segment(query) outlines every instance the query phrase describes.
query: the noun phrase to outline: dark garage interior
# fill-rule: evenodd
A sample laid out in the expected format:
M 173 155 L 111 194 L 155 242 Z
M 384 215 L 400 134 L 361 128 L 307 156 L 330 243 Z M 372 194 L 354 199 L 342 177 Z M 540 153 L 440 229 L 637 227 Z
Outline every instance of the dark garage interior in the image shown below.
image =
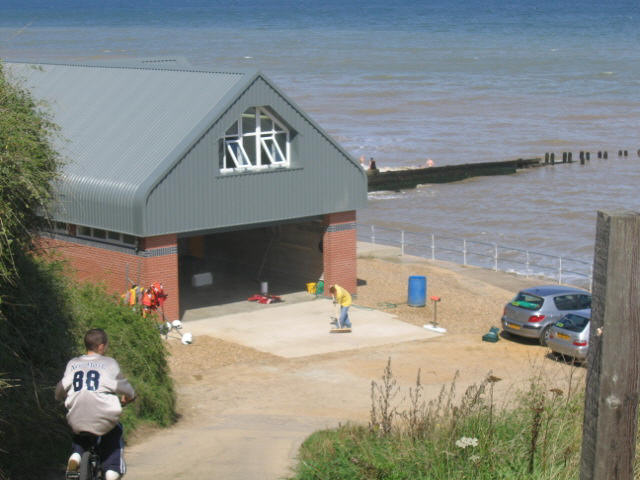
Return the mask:
M 180 316 L 184 319 L 186 311 L 190 313 L 189 318 L 222 315 L 223 310 L 210 308 L 238 302 L 251 303 L 247 299 L 267 288 L 268 294 L 277 296 L 306 291 L 306 283 L 315 282 L 320 279 L 323 272 L 322 238 L 325 227 L 321 218 L 266 225 L 253 228 L 180 237 L 178 244 L 180 293 Z

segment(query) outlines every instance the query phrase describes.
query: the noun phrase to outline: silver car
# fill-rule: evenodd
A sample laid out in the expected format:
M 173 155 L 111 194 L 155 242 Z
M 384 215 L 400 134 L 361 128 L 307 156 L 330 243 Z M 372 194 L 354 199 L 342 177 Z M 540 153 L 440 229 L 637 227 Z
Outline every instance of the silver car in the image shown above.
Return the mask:
M 591 295 L 588 291 L 572 287 L 553 285 L 528 288 L 520 291 L 513 300 L 505 305 L 502 321 L 503 331 L 514 335 L 539 339 L 541 345 L 546 346 L 551 326 L 568 313 L 581 313 L 590 317 Z
M 583 362 L 586 358 L 588 350 L 590 327 L 590 310 L 588 315 L 577 314 L 573 313 L 565 315 L 561 320 L 557 322 L 551 327 L 547 344 L 553 353 L 571 357 Z

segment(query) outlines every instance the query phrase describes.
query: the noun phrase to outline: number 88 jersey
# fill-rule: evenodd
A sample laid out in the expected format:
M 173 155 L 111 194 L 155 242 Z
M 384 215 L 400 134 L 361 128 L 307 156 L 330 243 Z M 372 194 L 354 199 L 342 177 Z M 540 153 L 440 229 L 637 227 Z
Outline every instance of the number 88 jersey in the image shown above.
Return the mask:
M 118 423 L 122 409 L 119 398 L 122 394 L 132 399 L 136 394 L 131 386 L 121 373 L 119 365 L 115 359 L 97 354 L 92 354 L 74 358 L 68 362 L 63 378 L 59 383 L 56 390 L 56 399 L 65 400 L 65 405 L 68 409 L 67 418 L 69 424 L 75 433 L 88 432 L 98 435 L 103 435 L 107 433 Z

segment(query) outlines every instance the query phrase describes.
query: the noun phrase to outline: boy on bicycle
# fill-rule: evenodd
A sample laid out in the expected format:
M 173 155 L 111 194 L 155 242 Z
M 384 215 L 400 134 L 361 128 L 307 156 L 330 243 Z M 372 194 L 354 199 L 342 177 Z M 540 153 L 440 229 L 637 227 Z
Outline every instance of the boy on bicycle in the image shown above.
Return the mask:
M 57 385 L 55 394 L 56 400 L 63 401 L 68 410 L 67 420 L 73 432 L 72 441 L 72 452 L 67 465 L 67 472 L 74 472 L 78 470 L 82 453 L 90 447 L 94 436 L 100 437 L 97 447 L 105 474 L 105 480 L 118 480 L 125 472 L 123 453 L 122 427 L 119 421 L 123 405 L 135 399 L 134 389 L 124 377 L 116 360 L 104 355 L 108 345 L 107 333 L 101 329 L 91 329 L 85 334 L 84 341 L 87 354 L 72 359 L 68 362 L 63 377 Z

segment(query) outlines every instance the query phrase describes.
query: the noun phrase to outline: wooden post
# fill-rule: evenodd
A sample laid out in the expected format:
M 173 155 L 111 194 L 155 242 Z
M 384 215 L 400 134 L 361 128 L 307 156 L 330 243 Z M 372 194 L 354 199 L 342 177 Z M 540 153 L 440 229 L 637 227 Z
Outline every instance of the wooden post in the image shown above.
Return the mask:
M 591 323 L 581 460 L 580 480 L 631 480 L 633 476 L 633 464 L 636 445 L 636 436 L 640 359 L 640 214 L 626 211 L 608 212 L 599 211 L 597 217 L 596 240 L 594 258 L 592 316 Z

